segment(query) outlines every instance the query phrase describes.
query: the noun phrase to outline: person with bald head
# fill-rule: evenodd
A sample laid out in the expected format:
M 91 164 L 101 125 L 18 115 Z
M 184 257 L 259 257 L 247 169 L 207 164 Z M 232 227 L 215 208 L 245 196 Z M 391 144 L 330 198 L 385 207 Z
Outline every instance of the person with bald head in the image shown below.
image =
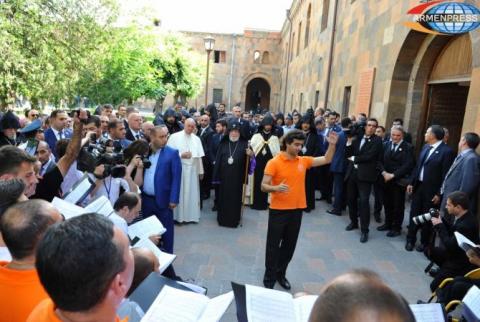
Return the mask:
M 181 159 L 182 167 L 181 186 L 180 197 L 178 206 L 174 210 L 174 220 L 181 223 L 186 222 L 199 222 L 200 216 L 200 191 L 199 180 L 203 179 L 204 170 L 203 168 L 202 159 L 205 155 L 200 138 L 194 134 L 196 127 L 196 123 L 194 119 L 188 117 L 185 122 L 183 131 L 172 134 L 169 139 L 167 145 L 172 148 L 178 150 Z
M 313 307 L 309 318 L 309 322 L 322 322 L 326 321 L 345 322 L 361 322 L 365 321 L 374 322 L 414 322 L 415 318 L 407 303 L 401 296 L 390 289 L 380 278 L 376 273 L 366 270 L 355 270 L 355 271 L 344 274 L 336 278 L 328 284 L 322 293 L 317 299 Z
M 142 119 L 141 115 L 137 112 L 133 112 L 128 115 L 128 128 L 126 132 L 126 139 L 133 141 L 141 139 L 145 139 L 145 135 L 142 131 Z
M 39 280 L 35 266 L 37 244 L 42 238 L 47 229 L 52 225 L 63 220 L 61 214 L 48 202 L 38 199 L 19 202 L 12 206 L 4 213 L 0 222 L 0 227 L 4 241 L 12 257 L 10 262 L 0 261 L 0 321 L 19 322 L 24 322 L 37 304 L 48 297 Z

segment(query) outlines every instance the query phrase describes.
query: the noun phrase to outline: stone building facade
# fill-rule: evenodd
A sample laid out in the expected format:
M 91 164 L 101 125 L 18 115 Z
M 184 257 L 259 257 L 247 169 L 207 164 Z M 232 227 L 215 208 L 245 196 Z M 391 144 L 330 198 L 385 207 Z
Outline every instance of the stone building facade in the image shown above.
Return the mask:
M 294 0 L 280 32 L 271 32 L 247 30 L 241 35 L 213 34 L 216 40 L 215 50 L 226 51 L 225 63 L 211 63 L 209 102 L 213 101 L 214 89 L 223 89 L 221 99 L 229 108 L 239 101 L 248 110 L 253 102 L 259 102 L 272 111 L 304 111 L 309 107 L 328 107 L 344 115 L 364 112 L 378 119 L 380 123 L 389 125 L 395 117 L 404 118 L 406 128 L 412 135 L 415 141 L 422 140 L 423 134 L 429 124 L 440 123 L 450 130 L 450 145 L 455 148 L 462 132 L 480 130 L 480 30 L 454 37 L 426 34 L 411 30 L 403 24 L 411 19 L 407 14 L 409 9 L 419 4 L 417 0 Z M 186 32 L 193 49 L 205 53 L 203 39 L 207 33 Z M 188 104 L 199 106 L 205 103 L 204 92 Z M 258 79 L 266 81 L 271 89 L 267 96 L 267 90 Z M 264 52 L 268 52 L 268 63 L 262 63 Z M 220 100 L 216 90 L 216 102 Z M 476 1 L 465 1 L 476 5 Z

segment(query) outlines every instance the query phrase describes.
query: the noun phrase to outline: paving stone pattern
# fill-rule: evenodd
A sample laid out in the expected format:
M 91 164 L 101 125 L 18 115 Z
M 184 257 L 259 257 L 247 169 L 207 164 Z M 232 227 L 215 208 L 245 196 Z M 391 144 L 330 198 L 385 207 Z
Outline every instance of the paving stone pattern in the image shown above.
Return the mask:
M 366 268 L 376 271 L 394 289 L 398 291 L 411 303 L 428 298 L 431 278 L 422 272 L 428 263 L 422 253 L 405 251 L 405 228 L 401 237 L 387 238 L 384 232 L 378 232 L 375 228 L 379 225 L 372 219 L 368 244 L 359 243 L 360 234 L 358 230 L 349 233 L 343 229 L 349 222 L 346 212 L 340 217 L 327 214 L 328 205 L 322 201 L 317 201 L 316 209 L 308 214 L 304 214 L 301 230 L 295 253 L 287 272 L 287 277 L 292 285 L 291 294 L 302 291 L 318 294 L 327 281 L 338 275 L 355 268 Z M 175 251 L 178 257 L 174 263 L 177 274 L 186 279 L 193 279 L 195 283 L 208 288 L 208 296 L 213 297 L 231 290 L 231 281 L 262 286 L 268 213 L 267 211 L 258 211 L 245 208 L 243 219 L 243 226 L 236 229 L 217 226 L 216 213 L 211 212 L 211 200 L 206 200 L 204 204 L 200 222 L 175 226 Z M 234 302 L 221 321 L 236 321 Z M 275 289 L 284 290 L 276 283 Z

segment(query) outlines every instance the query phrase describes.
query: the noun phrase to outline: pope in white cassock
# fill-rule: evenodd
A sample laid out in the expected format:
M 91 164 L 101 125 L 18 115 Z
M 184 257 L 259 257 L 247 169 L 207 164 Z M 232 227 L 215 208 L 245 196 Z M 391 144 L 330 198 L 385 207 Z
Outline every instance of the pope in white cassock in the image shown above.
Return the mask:
M 171 135 L 168 141 L 167 145 L 178 150 L 180 155 L 182 166 L 182 174 L 180 192 L 179 204 L 174 210 L 174 219 L 178 222 L 198 222 L 200 217 L 200 192 L 199 181 L 203 176 L 203 170 L 202 159 L 204 152 L 200 138 L 194 134 L 196 128 L 196 124 L 194 120 L 190 118 L 185 121 L 184 130 Z

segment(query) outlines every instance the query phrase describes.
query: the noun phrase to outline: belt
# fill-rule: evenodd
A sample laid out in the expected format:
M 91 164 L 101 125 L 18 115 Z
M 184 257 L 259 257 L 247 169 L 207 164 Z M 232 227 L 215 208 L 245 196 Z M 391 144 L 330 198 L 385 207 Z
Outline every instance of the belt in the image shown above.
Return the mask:
M 142 193 L 142 196 L 155 199 L 155 196 L 146 194 L 147 193 Z

